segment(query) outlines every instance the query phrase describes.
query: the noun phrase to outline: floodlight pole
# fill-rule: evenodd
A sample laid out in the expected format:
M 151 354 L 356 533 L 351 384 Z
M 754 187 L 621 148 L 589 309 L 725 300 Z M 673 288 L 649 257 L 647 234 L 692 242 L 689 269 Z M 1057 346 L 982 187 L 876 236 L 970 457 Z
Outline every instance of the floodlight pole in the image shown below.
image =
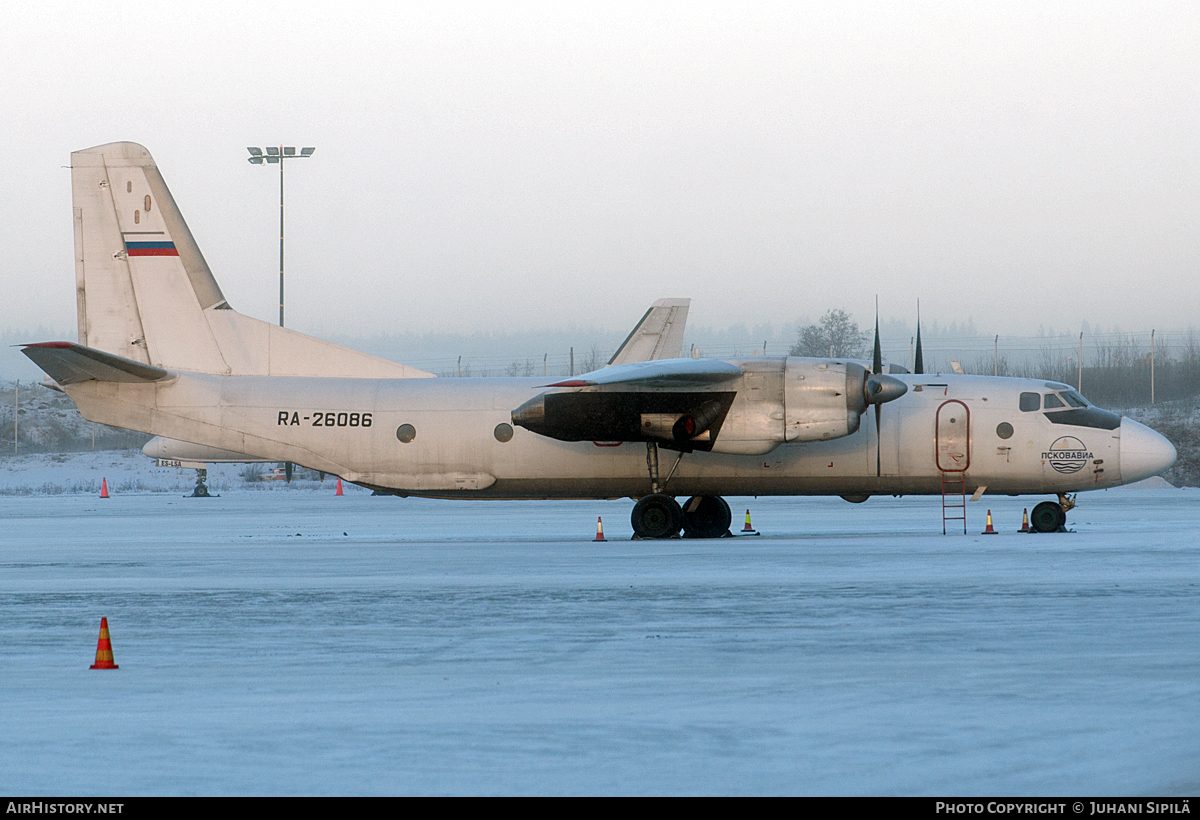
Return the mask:
M 278 163 L 280 170 L 280 229 L 279 252 L 280 263 L 279 272 L 279 326 L 284 327 L 284 174 L 285 160 L 310 157 L 316 150 L 312 147 L 304 147 L 298 155 L 294 147 L 279 146 L 262 149 L 251 147 L 247 149 L 251 156 L 247 160 L 252 164 L 260 165 L 264 163 L 273 164 Z
M 279 252 L 280 261 L 279 276 L 279 326 L 284 328 L 284 173 L 285 163 L 282 158 L 279 163 L 280 173 L 280 229 Z

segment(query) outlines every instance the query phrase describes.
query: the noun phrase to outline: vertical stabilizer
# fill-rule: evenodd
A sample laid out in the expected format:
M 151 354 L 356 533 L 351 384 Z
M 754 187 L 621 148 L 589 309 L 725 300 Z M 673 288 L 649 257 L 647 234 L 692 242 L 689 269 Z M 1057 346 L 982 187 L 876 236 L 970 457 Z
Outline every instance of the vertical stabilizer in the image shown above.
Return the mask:
M 157 367 L 232 375 L 353 376 L 371 378 L 427 377 L 431 374 L 354 351 L 247 317 L 231 310 L 154 161 L 145 147 L 121 141 L 72 153 L 72 177 L 80 344 Z
M 607 364 L 614 365 L 680 357 L 687 316 L 691 299 L 660 299 L 650 307 Z
M 147 150 L 132 143 L 116 143 L 72 153 L 72 178 L 75 219 L 77 284 L 81 309 L 80 344 L 158 366 L 221 373 L 227 369 L 201 311 L 225 301 Z

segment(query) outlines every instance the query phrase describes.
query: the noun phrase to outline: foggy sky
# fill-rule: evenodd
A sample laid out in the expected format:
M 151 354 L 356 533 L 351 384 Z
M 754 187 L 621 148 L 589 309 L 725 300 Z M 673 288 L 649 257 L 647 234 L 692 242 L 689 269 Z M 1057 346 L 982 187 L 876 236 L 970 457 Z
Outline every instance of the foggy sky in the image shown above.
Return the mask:
M 157 3 L 46 3 L 5 8 L 0 44 L 4 171 L 0 328 L 75 328 L 69 152 L 118 139 L 140 142 L 151 151 L 232 306 L 270 322 L 277 318 L 278 171 L 246 163 L 246 145 L 316 145 L 316 155 L 287 168 L 288 325 L 309 333 L 464 332 L 575 325 L 628 329 L 655 298 L 690 296 L 695 326 L 786 324 L 841 306 L 869 326 L 877 293 L 884 315 L 912 321 L 918 296 L 923 317 L 946 324 L 970 320 L 985 333 L 1036 333 L 1039 327 L 1181 328 L 1197 323 L 1200 181 L 1199 5 L 1188 3 L 982 3 L 574 4 L 206 3 L 196 10 Z

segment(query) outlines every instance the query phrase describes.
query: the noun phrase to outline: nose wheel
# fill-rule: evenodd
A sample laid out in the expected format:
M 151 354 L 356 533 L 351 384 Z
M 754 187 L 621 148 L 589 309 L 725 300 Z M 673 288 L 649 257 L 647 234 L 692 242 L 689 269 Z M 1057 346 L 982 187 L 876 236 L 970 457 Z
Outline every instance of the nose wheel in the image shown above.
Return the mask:
M 1064 530 L 1066 521 L 1066 513 L 1061 503 L 1048 501 L 1037 504 L 1033 509 L 1030 515 L 1030 525 L 1034 531 L 1043 533 L 1058 532 Z

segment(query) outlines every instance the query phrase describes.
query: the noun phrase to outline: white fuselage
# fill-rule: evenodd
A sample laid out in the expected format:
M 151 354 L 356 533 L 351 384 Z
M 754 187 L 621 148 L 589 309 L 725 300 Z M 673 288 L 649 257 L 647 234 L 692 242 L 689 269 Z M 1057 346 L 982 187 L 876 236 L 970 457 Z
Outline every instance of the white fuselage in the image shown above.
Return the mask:
M 644 442 L 562 442 L 511 425 L 511 410 L 546 388 L 545 378 L 427 379 L 346 379 L 319 377 L 237 377 L 184 373 L 166 382 L 146 384 L 83 383 L 66 388 L 88 419 L 274 460 L 287 460 L 368 486 L 412 495 L 505 498 L 574 498 L 639 497 L 651 492 Z M 1045 381 L 949 375 L 900 375 L 909 392 L 883 407 L 878 477 L 874 407 L 867 411 L 857 432 L 830 441 L 780 444 L 762 455 L 691 452 L 675 467 L 676 453 L 663 449 L 660 461 L 665 491 L 673 495 L 806 495 L 941 494 L 943 479 L 963 478 L 968 494 L 983 486 L 990 493 L 1026 494 L 1075 492 L 1127 483 L 1163 469 L 1175 455 L 1165 439 L 1126 418 L 1114 429 L 1053 423 L 1046 412 L 1020 410 L 1020 393 L 1053 393 Z M 1122 459 L 1122 437 L 1137 439 L 1136 454 Z M 1153 449 L 1159 440 L 1170 450 L 1170 457 Z

